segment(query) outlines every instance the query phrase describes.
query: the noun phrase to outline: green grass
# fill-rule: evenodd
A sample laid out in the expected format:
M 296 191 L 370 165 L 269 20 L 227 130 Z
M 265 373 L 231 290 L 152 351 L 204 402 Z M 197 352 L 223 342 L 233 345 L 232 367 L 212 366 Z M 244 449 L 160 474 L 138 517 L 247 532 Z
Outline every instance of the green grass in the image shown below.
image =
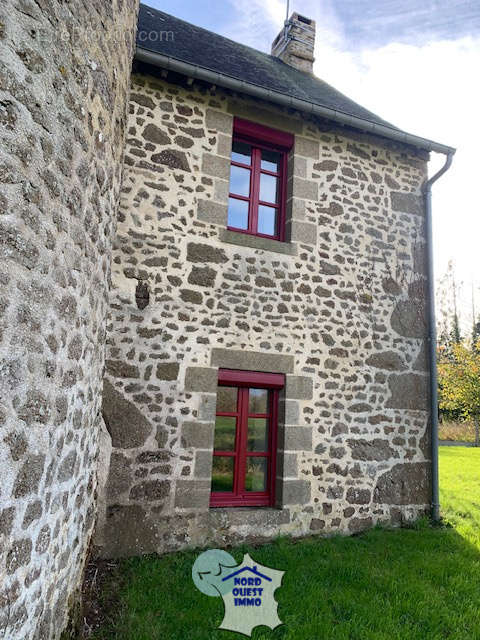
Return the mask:
M 452 447 L 440 447 L 440 481 L 442 513 L 445 521 L 455 529 L 456 533 L 476 548 L 480 554 L 480 448 Z
M 476 640 L 480 635 L 480 449 L 457 448 L 441 448 L 441 494 L 443 513 L 448 526 L 432 527 L 425 521 L 411 529 L 389 530 L 375 529 L 357 537 L 312 538 L 296 541 L 284 538 L 258 548 L 240 547 L 230 551 L 239 562 L 246 550 L 260 563 L 286 571 L 281 588 L 276 591 L 279 616 L 285 624 L 272 632 L 265 627 L 257 627 L 252 634 L 253 640 L 426 640 L 455 639 Z M 112 590 L 117 598 L 107 611 L 109 623 L 96 633 L 95 640 L 239 640 L 242 636 L 229 632 L 216 630 L 223 617 L 223 604 L 220 598 L 211 598 L 197 591 L 191 580 L 191 567 L 198 552 L 184 552 L 161 557 L 151 556 L 123 561 L 104 589 L 104 601 L 112 603 Z

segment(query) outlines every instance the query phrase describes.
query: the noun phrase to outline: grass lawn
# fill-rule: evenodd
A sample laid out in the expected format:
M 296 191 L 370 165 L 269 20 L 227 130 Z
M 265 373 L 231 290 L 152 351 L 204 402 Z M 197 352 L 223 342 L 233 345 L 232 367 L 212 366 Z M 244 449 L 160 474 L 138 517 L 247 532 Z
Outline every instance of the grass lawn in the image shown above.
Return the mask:
M 281 539 L 260 548 L 240 547 L 229 551 L 239 562 L 246 550 L 260 563 L 286 571 L 281 588 L 276 591 L 279 616 L 285 624 L 272 631 L 264 627 L 257 627 L 251 636 L 256 640 L 414 640 L 461 639 L 475 640 L 480 638 L 480 449 L 446 447 L 440 449 L 441 475 L 441 498 L 444 517 L 449 526 L 433 527 L 422 521 L 415 529 L 387 530 L 376 529 L 356 537 L 311 538 L 300 541 Z M 243 636 L 231 632 L 215 630 L 223 618 L 223 604 L 220 598 L 209 597 L 196 590 L 191 579 L 191 567 L 198 552 L 184 552 L 161 557 L 152 556 L 121 561 L 103 587 L 105 623 L 92 637 L 96 640 L 237 640 Z

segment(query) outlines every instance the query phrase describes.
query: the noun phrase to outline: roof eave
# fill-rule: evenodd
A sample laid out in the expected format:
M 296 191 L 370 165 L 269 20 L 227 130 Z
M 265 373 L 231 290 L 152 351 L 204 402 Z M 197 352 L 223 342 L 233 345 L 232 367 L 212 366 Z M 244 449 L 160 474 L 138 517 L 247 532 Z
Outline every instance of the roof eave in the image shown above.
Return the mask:
M 137 46 L 135 54 L 136 60 L 190 77 L 246 94 L 254 97 L 261 98 L 282 106 L 296 109 L 303 112 L 319 116 L 356 129 L 425 150 L 452 156 L 456 149 L 424 138 L 382 125 L 336 110 L 304 100 L 300 99 L 251 83 L 246 82 L 225 74 L 220 73 Z

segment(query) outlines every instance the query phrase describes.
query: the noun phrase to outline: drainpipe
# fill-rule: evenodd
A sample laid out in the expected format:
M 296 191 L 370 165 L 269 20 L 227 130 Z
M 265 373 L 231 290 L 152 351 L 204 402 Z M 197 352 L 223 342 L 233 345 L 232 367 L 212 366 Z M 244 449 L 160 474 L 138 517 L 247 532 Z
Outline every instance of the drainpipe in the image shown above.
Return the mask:
M 451 150 L 447 155 L 445 163 L 438 172 L 424 183 L 423 190 L 425 196 L 427 256 L 428 262 L 427 268 L 428 288 L 428 335 L 430 370 L 430 400 L 431 434 L 432 478 L 432 518 L 435 522 L 440 520 L 439 485 L 438 442 L 438 383 L 436 357 L 437 340 L 435 314 L 435 292 L 433 258 L 432 209 L 432 194 L 431 187 L 451 166 L 455 150 Z

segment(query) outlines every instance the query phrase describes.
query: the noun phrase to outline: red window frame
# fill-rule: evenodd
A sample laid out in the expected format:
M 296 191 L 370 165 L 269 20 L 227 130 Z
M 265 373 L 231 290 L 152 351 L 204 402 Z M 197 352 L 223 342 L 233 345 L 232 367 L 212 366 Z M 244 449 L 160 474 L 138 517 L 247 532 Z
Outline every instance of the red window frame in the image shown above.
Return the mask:
M 251 164 L 249 165 L 231 159 L 231 165 L 251 170 L 250 180 L 249 195 L 245 196 L 229 192 L 229 198 L 240 200 L 248 202 L 248 229 L 242 229 L 227 225 L 228 229 L 236 232 L 284 241 L 285 237 L 285 223 L 286 213 L 288 153 L 293 146 L 294 135 L 238 118 L 234 118 L 233 131 L 233 142 L 243 142 L 251 145 L 252 151 Z M 262 234 L 258 232 L 258 211 L 260 205 L 275 208 L 277 212 L 277 226 L 275 235 Z M 264 174 L 276 177 L 279 182 L 278 201 L 275 205 L 273 203 L 260 200 L 260 174 Z M 277 152 L 281 154 L 280 167 L 278 173 L 261 168 L 261 153 L 263 149 Z
M 238 388 L 236 412 L 216 412 L 218 416 L 236 417 L 235 451 L 220 451 L 214 450 L 213 456 L 225 456 L 234 457 L 233 492 L 217 492 L 211 491 L 210 507 L 243 506 L 273 506 L 275 502 L 275 487 L 278 417 L 278 402 L 279 392 L 284 386 L 284 374 L 278 374 L 253 372 L 219 369 L 218 385 Z M 246 465 L 247 457 L 267 457 L 266 491 L 245 491 Z M 248 417 L 266 418 L 269 420 L 268 451 L 247 451 Z M 269 389 L 268 414 L 257 414 L 249 413 L 249 401 L 248 396 L 250 388 L 257 388 Z

